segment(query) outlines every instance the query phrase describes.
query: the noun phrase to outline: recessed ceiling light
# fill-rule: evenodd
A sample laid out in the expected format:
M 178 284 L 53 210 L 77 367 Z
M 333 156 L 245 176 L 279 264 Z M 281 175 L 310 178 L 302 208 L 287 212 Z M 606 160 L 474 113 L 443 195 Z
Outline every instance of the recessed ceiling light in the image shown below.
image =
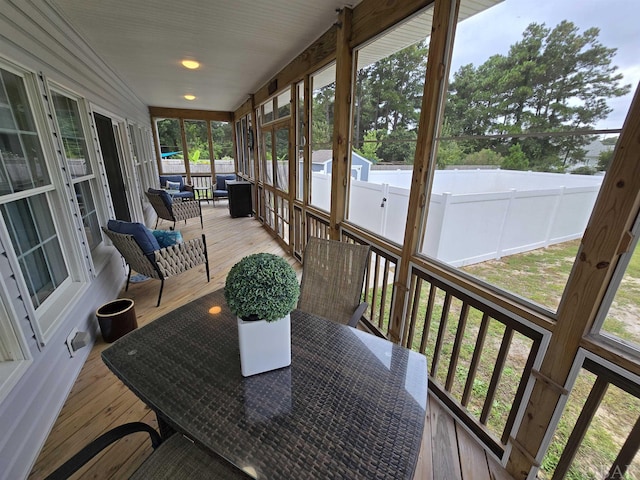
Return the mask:
M 184 98 L 188 100 L 194 100 L 196 97 L 194 95 L 190 94 L 186 94 L 185 96 L 184 94 Z
M 184 60 L 181 62 L 183 66 L 189 69 L 195 69 L 199 68 L 200 64 L 199 62 L 192 60 Z

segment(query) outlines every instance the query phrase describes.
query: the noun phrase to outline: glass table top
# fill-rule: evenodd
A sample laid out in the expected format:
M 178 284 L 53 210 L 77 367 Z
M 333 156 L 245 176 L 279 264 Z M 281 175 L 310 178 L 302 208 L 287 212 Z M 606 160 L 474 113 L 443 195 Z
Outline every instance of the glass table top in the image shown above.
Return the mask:
M 292 366 L 244 378 L 241 374 L 236 319 L 229 311 L 220 290 L 194 301 L 121 338 L 103 352 L 103 361 L 122 381 L 173 428 L 226 459 L 257 479 L 302 478 L 413 478 L 423 432 L 427 397 L 427 370 L 425 357 L 380 338 L 297 310 L 291 313 Z

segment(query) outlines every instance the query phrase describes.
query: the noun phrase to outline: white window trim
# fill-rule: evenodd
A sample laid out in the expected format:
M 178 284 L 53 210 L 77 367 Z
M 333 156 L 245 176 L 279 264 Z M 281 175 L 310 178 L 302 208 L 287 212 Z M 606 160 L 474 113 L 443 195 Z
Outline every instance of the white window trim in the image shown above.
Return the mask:
M 104 188 L 108 189 L 108 182 L 99 141 L 95 127 L 94 114 L 96 113 L 108 117 L 111 121 L 113 127 L 117 127 L 116 143 L 118 154 L 123 157 L 120 158 L 126 197 L 130 212 L 132 221 L 138 221 L 144 223 L 144 216 L 142 206 L 139 200 L 139 194 L 136 181 L 137 176 L 132 153 L 130 150 L 128 135 L 128 124 L 126 119 L 103 108 L 91 102 L 89 104 L 89 112 L 92 127 L 95 133 L 92 137 L 95 143 L 95 149 L 99 157 L 100 166 L 103 177 Z M 108 191 L 104 193 L 111 203 L 109 207 L 110 214 L 110 218 L 115 218 L 113 211 L 112 200 Z
M 42 99 L 43 95 L 48 93 L 45 88 L 46 80 L 42 76 L 42 83 L 38 82 L 36 73 L 19 67 L 2 58 L 0 62 L 0 67 L 22 78 L 33 119 L 35 128 L 45 160 L 45 164 L 51 184 L 41 187 L 2 196 L 2 204 L 20 199 L 33 197 L 39 194 L 45 194 L 56 233 L 60 244 L 65 265 L 69 275 L 50 297 L 46 299 L 37 311 L 33 304 L 4 221 L 0 221 L 0 236 L 5 246 L 5 250 L 10 267 L 13 272 L 20 295 L 39 348 L 44 347 L 64 320 L 63 312 L 73 303 L 77 301 L 85 290 L 89 280 L 88 273 L 79 259 L 82 255 L 77 237 L 67 225 L 73 225 L 72 213 L 64 201 L 67 181 L 59 167 L 59 161 L 54 147 L 51 126 L 48 122 L 47 110 Z M 47 324 L 43 329 L 42 320 L 46 316 Z
M 15 360 L 10 360 L 0 361 L 0 403 L 3 401 L 22 376 L 28 369 L 33 361 L 31 354 L 28 348 L 26 339 L 21 328 L 17 323 L 18 317 L 15 311 L 13 304 L 8 300 L 7 295 L 8 290 L 3 278 L 0 277 L 0 341 L 6 349 L 14 352 Z
M 631 233 L 633 238 L 629 245 L 628 250 L 620 256 L 614 272 L 609 283 L 590 332 L 590 335 L 602 341 L 614 349 L 621 351 L 632 356 L 636 359 L 640 359 L 640 347 L 613 336 L 602 330 L 603 325 L 609 312 L 612 303 L 617 293 L 635 249 L 638 248 L 638 243 L 640 235 L 640 214 L 635 221 Z
M 46 80 L 47 97 L 52 99 L 51 92 L 70 98 L 77 103 L 81 126 L 85 141 L 91 169 L 90 174 L 74 178 L 69 178 L 69 182 L 74 185 L 87 181 L 92 183 L 98 194 L 93 200 L 99 223 L 105 225 L 109 216 L 104 194 L 104 189 L 100 179 L 102 175 L 102 166 L 98 160 L 96 148 L 94 144 L 96 140 L 91 132 L 92 119 L 85 99 L 76 93 L 52 81 Z M 99 247 L 104 244 L 104 239 L 101 235 L 101 240 L 94 250 L 90 250 L 84 234 L 81 229 L 77 229 L 76 236 L 79 245 L 83 245 L 84 255 L 90 278 L 95 278 L 100 270 L 104 267 L 105 259 Z M 51 105 L 51 114 L 55 120 L 53 127 L 58 133 L 58 125 L 55 108 Z M 82 223 L 79 207 L 75 199 L 73 200 L 75 213 Z M 66 156 L 62 153 L 66 163 Z

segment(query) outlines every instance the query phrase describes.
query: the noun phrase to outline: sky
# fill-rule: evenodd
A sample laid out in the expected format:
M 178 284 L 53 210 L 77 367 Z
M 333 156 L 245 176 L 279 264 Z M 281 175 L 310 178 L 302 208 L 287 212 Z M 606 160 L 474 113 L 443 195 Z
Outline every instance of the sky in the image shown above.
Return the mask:
M 615 110 L 607 118 L 596 125 L 596 129 L 608 129 L 621 128 L 635 92 L 640 81 L 640 0 L 505 0 L 505 1 L 460 23 L 457 28 L 452 61 L 451 74 L 457 71 L 461 65 L 471 63 L 477 67 L 494 54 L 507 54 L 510 45 L 522 39 L 522 33 L 531 22 L 545 23 L 547 27 L 552 28 L 565 19 L 574 23 L 579 29 L 580 33 L 592 26 L 600 29 L 599 41 L 606 47 L 618 49 L 612 63 L 618 67 L 618 72 L 623 74 L 622 85 L 631 84 L 631 90 L 628 95 L 609 100 L 607 104 Z

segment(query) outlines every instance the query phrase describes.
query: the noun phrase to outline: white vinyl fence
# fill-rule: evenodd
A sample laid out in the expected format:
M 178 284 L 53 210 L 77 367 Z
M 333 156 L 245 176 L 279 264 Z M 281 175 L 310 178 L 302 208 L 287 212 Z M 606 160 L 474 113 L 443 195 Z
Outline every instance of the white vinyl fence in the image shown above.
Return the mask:
M 602 182 L 603 176 L 592 176 L 495 170 L 439 170 L 435 174 L 422 253 L 455 266 L 463 266 L 547 246 L 582 237 Z M 403 241 L 408 202 L 411 171 L 370 171 L 370 182 L 352 180 L 348 218 L 352 222 L 399 244 Z M 328 212 L 330 205 L 330 175 L 313 173 L 312 203 Z M 382 180 L 387 183 L 373 183 Z

